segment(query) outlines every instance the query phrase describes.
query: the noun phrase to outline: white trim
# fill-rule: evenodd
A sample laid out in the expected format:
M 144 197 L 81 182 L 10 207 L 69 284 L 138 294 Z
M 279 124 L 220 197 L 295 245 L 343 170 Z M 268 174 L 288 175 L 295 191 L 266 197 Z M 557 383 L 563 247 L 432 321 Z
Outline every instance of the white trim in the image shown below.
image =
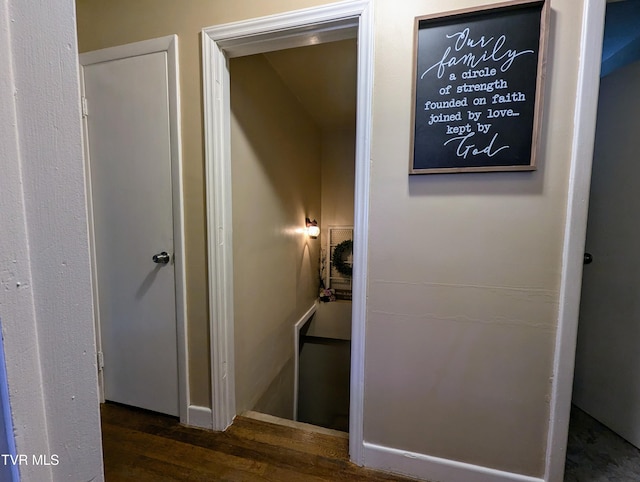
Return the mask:
M 162 37 L 94 51 L 80 54 L 82 92 L 84 96 L 84 67 L 92 64 L 160 52 L 167 52 L 168 94 L 170 125 L 172 196 L 173 212 L 174 261 L 176 323 L 177 335 L 179 414 L 182 423 L 188 423 L 189 391 L 186 298 L 186 283 L 184 233 L 184 205 L 182 159 L 181 126 L 178 48 L 178 38 L 176 34 Z M 90 240 L 92 264 L 97 346 L 98 351 L 102 351 L 98 303 L 93 209 L 91 191 L 90 160 L 89 155 L 86 118 L 84 124 L 84 137 L 89 219 Z M 104 386 L 101 370 L 99 373 L 100 397 L 104 402 Z
M 171 35 L 117 46 L 92 51 L 79 54 L 80 64 L 82 67 L 103 62 L 137 56 L 160 52 L 166 52 L 177 47 L 177 35 Z
M 373 88 L 374 50 L 374 28 L 373 5 L 368 2 L 361 2 L 361 9 L 358 36 L 358 74 L 356 146 L 355 187 L 352 294 L 351 380 L 350 385 L 349 450 L 350 458 L 355 464 L 364 465 L 364 389 L 365 367 L 365 336 L 367 299 L 369 208 L 369 202 Z
M 365 442 L 364 447 L 364 460 L 367 467 L 379 470 L 417 478 L 421 480 L 430 480 L 442 482 L 456 482 L 460 481 L 471 482 L 544 482 L 542 479 L 461 462 L 400 450 Z
M 206 182 L 207 202 L 210 315 L 213 422 L 214 429 L 223 430 L 231 423 L 235 412 L 233 345 L 233 313 L 231 193 L 230 121 L 228 56 L 261 52 L 272 49 L 303 44 L 318 32 L 340 32 L 351 35 L 354 27 L 358 25 L 358 88 L 355 199 L 354 273 L 350 421 L 350 457 L 356 463 L 362 465 L 364 378 L 364 342 L 366 306 L 371 108 L 373 81 L 373 28 L 372 7 L 369 0 L 353 0 L 241 22 L 203 29 L 202 35 Z
M 582 277 L 583 259 L 586 231 L 592 162 L 599 89 L 599 80 L 606 0 L 584 1 L 579 71 L 574 119 L 576 119 L 572 144 L 572 153 L 567 206 L 559 306 L 558 325 L 555 348 L 554 373 L 550 405 L 550 418 L 545 465 L 545 480 L 549 482 L 563 481 L 572 390 Z
M 95 247 L 95 236 L 93 196 L 91 178 L 91 170 L 87 118 L 83 114 L 82 125 L 82 135 L 86 183 L 85 181 L 85 194 L 87 205 L 87 223 L 89 239 L 89 249 L 90 255 L 94 318 L 96 350 L 99 357 L 102 352 L 101 327 L 99 305 L 98 279 L 96 261 L 97 257 Z M 97 375 L 98 391 L 97 391 L 100 403 L 105 403 L 104 386 L 104 371 L 98 362 L 97 367 L 98 371 Z M 83 109 L 86 104 L 85 91 L 85 87 L 83 65 L 80 63 L 80 76 L 79 80 Z
M 167 50 L 170 118 L 174 121 L 170 123 L 170 132 L 172 156 L 172 186 L 173 208 L 174 258 L 174 269 L 176 298 L 175 302 L 177 331 L 179 387 L 179 409 L 181 422 L 188 419 L 187 408 L 190 404 L 188 359 L 189 361 L 187 322 L 187 304 L 185 230 L 184 215 L 185 211 L 183 181 L 182 143 L 181 130 L 181 106 L 180 97 L 178 39 L 177 35 L 172 35 L 173 39 Z
M 314 303 L 294 326 L 294 379 L 293 402 L 293 420 L 297 422 L 298 412 L 298 399 L 299 377 L 299 365 L 300 331 L 302 328 L 316 312 L 318 304 L 315 301 Z
M 203 63 L 203 96 L 205 151 L 206 197 L 208 237 L 208 264 L 210 323 L 212 414 L 212 426 L 214 430 L 224 430 L 232 423 L 235 413 L 234 336 L 232 237 L 230 135 L 230 108 L 229 73 L 226 57 L 219 45 L 203 32 L 202 39 Z
M 186 424 L 190 426 L 197 427 L 205 429 L 212 429 L 212 410 L 208 407 L 199 406 L 195 405 L 190 405 L 188 408 L 188 415 L 186 420 Z
M 361 6 L 369 1 L 356 0 L 320 6 L 308 9 L 298 10 L 207 28 L 202 31 L 223 48 L 226 58 L 230 58 L 322 43 L 341 40 L 351 38 L 355 38 L 358 26 L 358 18 L 366 7 Z M 303 26 L 312 30 L 300 30 Z

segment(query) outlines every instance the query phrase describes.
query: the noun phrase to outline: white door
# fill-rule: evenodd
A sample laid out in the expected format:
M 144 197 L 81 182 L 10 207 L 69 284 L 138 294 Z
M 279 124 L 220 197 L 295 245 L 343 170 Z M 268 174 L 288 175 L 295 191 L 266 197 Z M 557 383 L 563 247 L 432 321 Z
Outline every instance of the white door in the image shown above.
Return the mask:
M 573 401 L 578 406 L 640 448 L 640 223 L 637 214 L 640 210 L 640 164 L 638 160 L 637 141 L 640 131 L 640 61 L 620 69 L 601 80 L 594 160 L 590 199 L 586 251 L 594 257 L 592 263 L 584 266 L 575 372 Z
M 172 415 L 179 414 L 177 338 L 174 263 L 170 128 L 168 96 L 168 72 L 166 52 L 157 52 L 87 65 L 83 68 L 85 92 L 87 103 L 87 132 L 92 199 L 100 337 L 104 360 L 103 381 L 105 399 Z M 167 252 L 154 261 L 152 256 Z

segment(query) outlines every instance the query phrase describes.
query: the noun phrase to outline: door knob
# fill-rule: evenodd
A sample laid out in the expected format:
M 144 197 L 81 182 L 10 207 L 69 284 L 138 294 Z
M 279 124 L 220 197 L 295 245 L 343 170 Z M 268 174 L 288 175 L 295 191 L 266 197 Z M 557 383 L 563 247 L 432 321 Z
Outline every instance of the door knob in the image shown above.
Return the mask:
M 170 256 L 167 252 L 163 251 L 163 252 L 153 255 L 152 259 L 154 263 L 161 264 L 166 264 L 170 262 Z
M 593 260 L 593 256 L 589 253 L 584 253 L 584 264 L 591 264 Z

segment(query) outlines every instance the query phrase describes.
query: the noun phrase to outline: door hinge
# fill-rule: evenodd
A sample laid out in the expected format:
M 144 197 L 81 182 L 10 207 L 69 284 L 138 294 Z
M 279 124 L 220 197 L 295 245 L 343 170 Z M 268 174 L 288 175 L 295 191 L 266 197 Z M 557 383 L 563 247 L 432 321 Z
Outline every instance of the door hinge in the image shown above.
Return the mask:
M 97 353 L 97 363 L 98 371 L 99 371 L 103 370 L 104 366 L 104 357 L 103 352 L 99 351 Z
M 81 101 L 82 107 L 82 115 L 83 117 L 87 117 L 88 115 L 88 107 L 87 98 L 83 96 L 82 97 Z

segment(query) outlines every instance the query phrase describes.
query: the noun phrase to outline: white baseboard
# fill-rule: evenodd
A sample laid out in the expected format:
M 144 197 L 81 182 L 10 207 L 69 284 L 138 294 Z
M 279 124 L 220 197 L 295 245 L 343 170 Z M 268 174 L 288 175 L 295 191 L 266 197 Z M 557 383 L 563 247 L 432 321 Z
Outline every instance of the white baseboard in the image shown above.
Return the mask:
M 537 478 L 489 468 L 416 453 L 408 452 L 365 442 L 363 446 L 364 456 L 364 465 L 369 468 L 413 477 L 425 480 L 444 482 L 544 482 L 543 478 Z
M 212 410 L 207 407 L 193 405 L 188 406 L 188 420 L 187 424 L 191 426 L 208 429 L 213 429 Z

